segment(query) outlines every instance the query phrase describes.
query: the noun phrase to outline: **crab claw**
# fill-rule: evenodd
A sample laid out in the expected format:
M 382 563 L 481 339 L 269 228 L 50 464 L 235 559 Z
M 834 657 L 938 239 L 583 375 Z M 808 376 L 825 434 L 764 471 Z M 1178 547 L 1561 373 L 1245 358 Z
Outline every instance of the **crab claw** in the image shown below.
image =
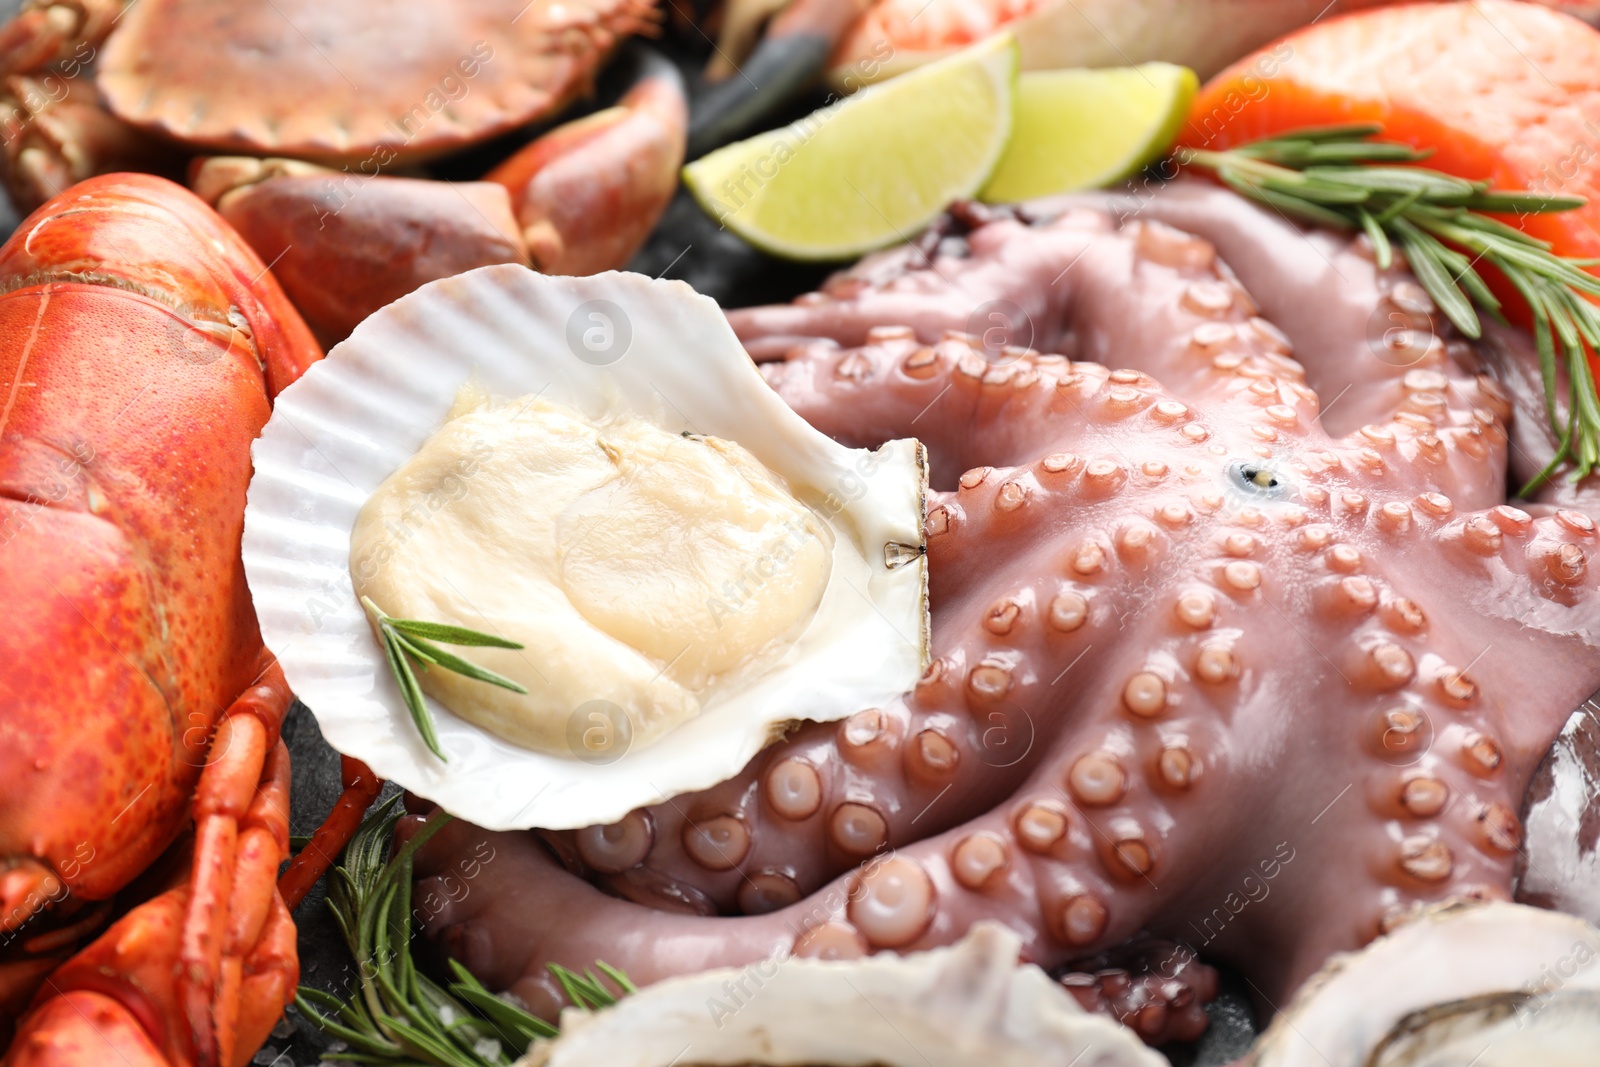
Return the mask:
M 196 162 L 189 182 L 200 197 L 213 205 L 263 259 L 324 347 L 343 339 L 366 315 L 427 283 L 484 265 L 528 262 L 508 196 L 500 185 L 484 182 L 449 183 L 339 171 L 293 160 L 216 157 Z
M 582 275 L 622 267 L 645 241 L 673 196 L 684 157 L 688 116 L 684 84 L 675 66 L 652 51 L 640 50 L 644 57 L 641 76 L 615 106 L 555 128 L 514 155 L 486 176 L 510 191 L 517 218 L 534 265 L 548 274 Z
M 74 184 L 95 175 L 118 170 L 133 170 L 177 177 L 176 150 L 112 116 L 98 103 L 92 83 L 48 71 L 40 76 L 9 75 L 0 80 L 0 158 L 4 164 L 5 184 L 15 206 L 22 212 L 30 211 Z
M 832 53 L 870 4 L 867 0 L 734 0 L 726 13 L 723 34 L 728 46 L 719 45 L 704 74 L 705 82 L 697 91 L 688 149 L 692 159 L 741 136 L 788 105 L 819 80 Z M 761 20 L 777 11 L 758 43 L 754 40 Z
M 710 83 L 723 81 L 737 74 L 757 45 L 767 24 L 795 0 L 728 0 L 721 8 L 715 46 L 702 74 L 703 79 Z
M 21 857 L 10 861 L 8 869 L 0 872 L 0 933 L 7 933 L 19 927 L 50 902 L 65 892 L 65 885 L 49 868 L 30 857 Z
M 24 0 L 17 14 L 0 28 L 0 73 L 29 73 L 53 62 L 88 62 L 121 15 L 124 0 L 73 0 L 69 4 L 52 0 Z

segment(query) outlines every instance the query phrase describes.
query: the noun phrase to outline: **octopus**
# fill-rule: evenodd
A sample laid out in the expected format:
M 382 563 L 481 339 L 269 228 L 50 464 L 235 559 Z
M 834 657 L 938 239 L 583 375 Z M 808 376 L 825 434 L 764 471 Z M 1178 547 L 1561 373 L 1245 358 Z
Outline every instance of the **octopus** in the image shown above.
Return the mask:
M 1594 487 L 1557 480 L 1524 502 L 1508 503 L 1508 476 L 1525 479 L 1553 454 L 1530 341 L 1493 323 L 1476 343 L 1456 336 L 1403 263 L 1381 270 L 1365 237 L 1300 228 L 1221 189 L 1184 179 L 1137 202 L 1078 196 L 996 210 L 961 204 L 917 242 L 870 257 L 791 305 L 731 311 L 730 319 L 776 391 L 818 428 L 855 447 L 913 435 L 929 447 L 933 486 L 925 516 L 935 655 L 912 693 L 834 724 L 800 724 L 729 781 L 578 832 L 492 834 L 459 822 L 443 828 L 419 857 L 417 896 L 430 938 L 490 985 L 551 1016 L 561 999 L 545 965 L 609 962 L 643 983 L 715 967 L 749 965 L 751 996 L 766 960 L 914 951 L 952 943 L 983 918 L 1018 932 L 1026 958 L 1056 972 L 1084 1004 L 1119 1015 L 1151 1042 L 1198 1036 L 1219 961 L 1237 969 L 1269 1012 L 1334 952 L 1357 948 L 1434 901 L 1511 898 L 1523 849 L 1522 800 L 1530 778 L 1574 708 L 1600 684 Z

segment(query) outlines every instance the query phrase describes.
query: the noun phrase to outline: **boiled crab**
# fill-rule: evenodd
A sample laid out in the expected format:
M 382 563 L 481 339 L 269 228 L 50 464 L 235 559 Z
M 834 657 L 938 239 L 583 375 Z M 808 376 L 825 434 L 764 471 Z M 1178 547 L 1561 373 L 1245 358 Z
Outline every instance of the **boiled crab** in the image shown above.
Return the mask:
M 671 64 L 649 61 L 620 104 L 556 129 L 523 149 L 482 181 L 431 190 L 395 173 L 552 116 L 587 90 L 621 38 L 652 26 L 655 0 L 549 0 L 422 4 L 383 0 L 360 4 L 226 0 L 147 0 L 124 7 L 121 0 L 26 0 L 21 14 L 0 31 L 0 119 L 7 127 L 3 152 L 8 189 L 21 207 L 32 207 L 72 182 L 115 167 L 181 172 L 187 154 L 228 153 L 221 159 L 191 161 L 191 182 L 281 274 L 285 290 L 323 343 L 335 342 L 371 310 L 431 279 L 489 263 L 519 262 L 557 273 L 585 273 L 620 265 L 641 245 L 674 192 L 687 119 L 682 83 Z

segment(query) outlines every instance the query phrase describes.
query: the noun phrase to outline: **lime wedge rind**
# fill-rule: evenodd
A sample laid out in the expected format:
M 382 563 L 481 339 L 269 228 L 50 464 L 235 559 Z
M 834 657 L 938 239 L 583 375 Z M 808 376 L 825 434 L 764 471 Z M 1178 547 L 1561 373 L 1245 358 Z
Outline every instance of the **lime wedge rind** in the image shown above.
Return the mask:
M 1173 64 L 1154 62 L 1135 67 L 1030 71 L 1019 77 L 1014 132 L 1005 155 L 979 196 L 988 203 L 1012 202 L 1106 186 L 1122 181 L 1161 157 L 1175 140 L 1199 87 L 1194 71 Z
M 754 246 L 783 258 L 813 261 L 844 260 L 913 238 L 954 200 L 973 197 L 983 188 L 1005 153 L 1010 138 L 1018 63 L 1018 46 L 1008 33 L 1000 35 L 895 79 L 868 88 L 787 126 L 720 149 L 684 167 L 684 183 L 709 215 Z

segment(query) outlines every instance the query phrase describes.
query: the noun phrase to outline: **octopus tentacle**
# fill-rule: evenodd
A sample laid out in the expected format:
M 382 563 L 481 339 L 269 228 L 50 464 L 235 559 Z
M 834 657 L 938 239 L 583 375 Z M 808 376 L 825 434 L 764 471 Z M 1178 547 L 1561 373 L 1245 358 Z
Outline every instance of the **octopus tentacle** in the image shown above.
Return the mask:
M 1059 278 L 1109 225 L 1104 213 L 1091 210 L 1067 212 L 1052 222 L 1052 241 L 1030 240 L 1031 227 L 1010 212 L 991 213 L 974 205 L 964 205 L 960 217 L 944 220 L 962 232 L 931 247 L 907 246 L 869 255 L 853 268 L 829 278 L 821 290 L 791 304 L 729 310 L 728 320 L 758 362 L 781 357 L 793 346 L 817 339 L 830 339 L 844 346 L 863 345 L 872 328 L 909 324 L 924 343 L 937 342 L 946 330 L 972 332 L 996 325 L 987 315 L 972 316 L 984 303 L 999 302 L 1024 325 L 1034 324 L 1030 340 L 1025 329 L 1004 341 L 1048 351 L 1066 351 L 1059 334 L 1066 288 L 1037 285 L 1037 278 Z
M 1418 367 L 1442 373 L 1469 396 L 1472 372 L 1441 347 L 1459 337 L 1406 267 L 1402 255 L 1390 269 L 1379 270 L 1366 237 L 1301 227 L 1210 182 L 1182 178 L 1139 200 L 1117 195 L 1075 196 L 1028 205 L 1030 210 L 1042 215 L 1058 208 L 1097 204 L 1112 212 L 1123 226 L 1131 220 L 1155 219 L 1211 242 L 1270 320 L 1283 330 L 1312 387 L 1326 400 L 1323 421 L 1332 435 L 1348 434 L 1367 424 L 1386 422 L 1408 394 L 1403 384 L 1407 374 Z
M 1157 939 L 1139 939 L 1108 953 L 1073 961 L 1060 981 L 1086 1010 L 1111 1015 L 1137 1031 L 1152 1046 L 1198 1039 L 1207 1029 L 1208 1019 L 1203 1007 L 1215 998 L 1218 987 L 1217 972 L 1200 961 L 1189 946 Z
M 927 947 L 959 934 L 965 917 L 1000 910 L 1030 930 L 1030 952 L 1044 963 L 1111 947 L 1158 914 L 1186 912 L 1185 901 L 1227 899 L 1212 856 L 1185 843 L 1196 818 L 1264 823 L 1288 849 L 1353 782 L 1330 780 L 1286 803 L 1260 782 L 1240 790 L 1238 736 L 1270 748 L 1296 741 L 1270 670 L 1286 604 L 1303 589 L 1314 597 L 1308 630 L 1294 635 L 1348 687 L 1350 711 L 1329 717 L 1333 750 L 1376 755 L 1366 818 L 1338 820 L 1332 832 L 1381 875 L 1369 883 L 1290 891 L 1323 907 L 1319 937 L 1309 937 L 1276 910 L 1227 930 L 1211 950 L 1243 955 L 1253 929 L 1306 947 L 1304 956 L 1286 952 L 1280 982 L 1292 982 L 1334 948 L 1371 937 L 1387 913 L 1462 885 L 1502 885 L 1510 875 L 1505 854 L 1486 854 L 1481 812 L 1491 811 L 1502 836 L 1517 832 L 1499 762 L 1510 759 L 1497 710 L 1478 707 L 1465 642 L 1434 634 L 1423 652 L 1417 639 L 1429 626 L 1402 571 L 1385 581 L 1358 547 L 1372 535 L 1367 512 L 1310 478 L 1299 492 L 1311 506 L 1287 503 L 1220 515 L 1203 487 L 1194 493 L 1180 527 L 1209 514 L 1214 532 L 1181 552 L 1154 521 L 1103 535 L 1091 524 L 1066 547 L 1025 561 L 1030 579 L 978 615 L 976 597 L 959 598 L 943 615 L 960 634 L 904 707 L 870 711 L 837 728 L 814 726 L 770 751 L 730 784 L 647 812 L 656 841 L 589 868 L 628 867 L 601 883 L 638 903 L 702 902 L 690 911 L 767 910 L 790 930 L 796 952 L 846 952 L 852 947 Z M 949 804 L 908 762 L 911 715 L 949 715 L 952 751 L 974 753 L 976 713 L 995 697 L 1015 701 L 1036 730 L 1041 757 L 1002 772 L 970 758 L 958 763 Z M 1127 594 L 1126 577 L 1155 573 L 1167 607 L 1154 644 L 1115 642 L 1123 620 L 1106 612 L 1109 593 Z M 1078 649 L 1110 644 L 1062 693 L 1079 711 L 1062 716 L 1053 687 L 1075 662 L 1061 638 L 1087 626 Z M 883 864 L 897 900 L 925 901 L 928 925 L 908 934 L 918 911 L 850 899 L 877 886 L 867 872 Z M 594 952 L 615 937 L 612 921 L 586 915 L 561 941 Z M 975 513 L 987 524 L 1010 478 L 985 476 L 966 487 Z M 738 856 L 721 856 L 695 838 L 723 818 L 735 821 Z M 1417 542 L 1450 541 L 1457 518 L 1430 514 L 1418 519 Z M 1384 761 L 1393 747 L 1408 759 L 1412 737 L 1429 742 L 1410 772 Z M 691 955 L 714 953 L 721 925 L 700 927 Z M 1463 798 L 1472 819 L 1429 804 L 1439 791 Z M 1060 514 L 1043 484 L 1029 496 L 1039 515 Z M 834 816 L 879 815 L 864 838 Z M 1071 606 L 1064 616 L 1037 610 L 1051 588 Z M 1148 502 L 1162 499 L 1157 479 L 1128 490 Z M 1287 530 L 1288 557 L 1266 548 L 1263 538 Z M 794 787 L 794 759 L 817 774 Z M 951 830 L 951 812 L 985 812 Z M 764 882 L 774 871 L 788 878 L 777 895 Z M 1048 680 L 1038 668 L 1053 660 L 1067 668 Z M 572 876 L 551 868 L 545 880 L 557 883 Z M 779 935 L 774 925 L 756 939 L 764 945 Z M 546 953 L 534 963 L 573 961 Z
M 900 704 L 865 710 L 843 723 L 808 727 L 761 756 L 737 778 L 687 800 L 680 798 L 631 814 L 614 827 L 580 831 L 571 836 L 572 859 L 610 891 L 641 904 L 703 914 L 761 914 L 788 906 L 892 843 L 916 836 L 924 828 L 945 823 L 966 804 L 989 804 L 1002 783 L 998 771 L 973 759 L 966 716 Z M 931 807 L 942 794 L 952 802 L 942 810 Z
M 1388 270 L 1377 268 L 1367 239 L 1300 227 L 1209 183 L 1180 179 L 1141 203 L 1115 197 L 1099 197 L 1131 228 L 1152 219 L 1189 230 L 1213 242 L 1269 320 L 1284 328 L 1280 337 L 1305 370 L 1305 385 L 1325 400 L 1315 418 L 1370 470 L 1419 465 L 1429 468 L 1414 476 L 1453 496 L 1465 507 L 1486 508 L 1501 499 L 1506 464 L 1504 423 L 1510 414 L 1509 398 L 1490 378 L 1474 373 L 1475 355 L 1405 268 L 1403 256 Z M 1047 202 L 1032 207 L 1047 213 Z
M 1005 366 L 1027 347 L 1157 376 L 1172 392 L 1201 402 L 1236 373 L 1303 378 L 1303 370 L 1290 358 L 1284 334 L 1256 314 L 1257 307 L 1207 241 L 1154 221 L 1139 220 L 1119 230 L 1108 213 L 1067 203 L 1052 208 L 1053 217 L 1029 226 L 1010 216 L 979 223 L 954 250 L 927 255 L 913 247 L 878 254 L 829 281 L 821 292 L 792 305 L 729 311 L 728 320 L 758 360 L 805 355 L 807 342 L 820 338 L 855 347 L 892 326 L 907 327 L 926 345 L 960 332 L 992 363 Z
M 1082 433 L 1091 417 L 1058 388 L 1060 380 L 1073 372 L 1106 375 L 1096 364 L 1077 368 L 1062 357 L 1021 351 L 1001 365 L 991 363 L 967 335 L 955 332 L 931 345 L 920 343 L 911 327 L 882 327 L 869 331 L 864 346 L 845 350 L 830 340 L 795 346 L 783 361 L 762 364 L 763 372 L 774 389 L 800 414 L 822 431 L 851 446 L 872 447 L 899 437 L 916 436 L 928 447 L 934 485 L 954 488 L 959 473 L 978 466 L 1009 466 L 1029 462 L 1063 437 Z

